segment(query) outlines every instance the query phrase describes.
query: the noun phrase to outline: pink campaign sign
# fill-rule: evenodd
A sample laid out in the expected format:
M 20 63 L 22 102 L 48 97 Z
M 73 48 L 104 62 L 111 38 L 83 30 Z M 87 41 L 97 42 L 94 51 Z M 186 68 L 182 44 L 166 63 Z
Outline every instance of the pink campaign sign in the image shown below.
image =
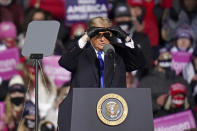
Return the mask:
M 18 74 L 18 71 L 16 69 L 16 65 L 18 64 L 19 60 L 19 53 L 18 48 L 10 48 L 12 49 L 8 49 L 4 51 L 0 51 L 0 78 L 1 76 L 3 80 L 7 80 L 11 78 L 14 75 Z
M 192 113 L 191 110 L 189 110 L 182 112 L 173 114 L 171 115 L 166 116 L 154 119 L 154 131 L 183 131 L 187 129 L 196 128 L 195 121 Z
M 59 66 L 58 61 L 60 58 L 60 56 L 51 56 L 47 57 L 44 57 L 43 62 L 42 60 L 43 64 L 44 70 L 47 75 L 52 79 L 54 80 L 55 84 L 59 87 L 63 85 L 63 84 L 71 79 L 71 73 L 63 68 Z
M 182 71 L 185 66 L 190 62 L 192 54 L 187 52 L 171 52 L 172 56 L 172 63 L 171 68 L 176 71 L 176 75 L 179 75 Z

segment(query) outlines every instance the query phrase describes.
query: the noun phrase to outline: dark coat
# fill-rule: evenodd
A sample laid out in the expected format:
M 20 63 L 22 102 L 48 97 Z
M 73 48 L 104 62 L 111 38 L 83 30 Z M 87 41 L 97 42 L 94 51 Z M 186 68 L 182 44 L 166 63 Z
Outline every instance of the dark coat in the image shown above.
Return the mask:
M 99 65 L 99 61 L 98 60 L 94 49 L 90 43 L 87 43 L 85 47 L 82 49 L 79 47 L 78 42 L 74 42 L 65 54 L 63 54 L 59 61 L 59 64 L 67 70 L 72 72 L 71 87 L 100 87 Z M 122 43 L 118 43 L 120 44 L 113 44 L 113 45 L 115 49 L 115 55 L 113 56 L 104 56 L 104 87 L 126 87 L 126 71 L 130 72 L 131 71 L 138 69 L 145 65 L 145 59 L 142 52 L 141 51 L 136 45 L 134 49 L 132 49 L 126 46 Z

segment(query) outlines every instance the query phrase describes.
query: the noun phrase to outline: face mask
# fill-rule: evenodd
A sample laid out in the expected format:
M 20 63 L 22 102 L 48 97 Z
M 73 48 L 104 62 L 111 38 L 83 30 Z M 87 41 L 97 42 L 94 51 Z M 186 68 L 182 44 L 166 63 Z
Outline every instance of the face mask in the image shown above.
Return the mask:
M 16 98 L 11 98 L 11 103 L 16 104 L 14 105 L 18 106 L 23 103 L 24 103 L 24 97 L 14 97 Z
M 129 32 L 133 25 L 132 25 L 131 21 L 126 21 L 128 22 L 124 21 L 126 22 L 117 22 L 117 24 L 123 31 L 128 32 Z
M 163 68 L 166 69 L 170 69 L 171 67 L 171 59 L 166 59 L 168 60 L 158 60 L 158 65 Z
M 182 97 L 175 97 L 177 98 L 172 98 L 172 103 L 177 107 L 175 108 L 179 108 L 183 103 L 184 105 L 184 98 Z
M 32 129 L 36 128 L 35 127 L 35 120 L 27 119 L 25 118 L 24 124 L 27 128 Z
M 12 1 L 13 0 L 6 0 L 8 1 L 2 0 L 0 0 L 0 5 L 5 6 L 9 5 Z

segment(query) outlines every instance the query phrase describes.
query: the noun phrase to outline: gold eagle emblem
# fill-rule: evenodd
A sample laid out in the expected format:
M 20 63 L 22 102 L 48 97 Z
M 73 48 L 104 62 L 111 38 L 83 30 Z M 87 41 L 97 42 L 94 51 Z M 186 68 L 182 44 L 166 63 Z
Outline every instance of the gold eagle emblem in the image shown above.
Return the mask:
M 113 126 L 121 124 L 126 118 L 128 113 L 128 107 L 126 102 L 124 98 L 117 94 L 111 93 L 109 94 L 107 94 L 100 98 L 97 105 L 97 114 L 100 120 L 105 124 Z

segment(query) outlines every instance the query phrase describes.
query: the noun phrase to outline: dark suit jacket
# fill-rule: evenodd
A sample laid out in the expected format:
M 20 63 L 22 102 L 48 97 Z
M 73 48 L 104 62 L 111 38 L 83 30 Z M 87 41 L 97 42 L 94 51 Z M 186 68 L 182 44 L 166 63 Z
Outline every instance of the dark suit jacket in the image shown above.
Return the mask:
M 96 53 L 94 49 L 90 43 L 87 43 L 85 47 L 82 50 L 79 46 L 77 41 L 68 49 L 68 51 L 63 54 L 59 61 L 59 64 L 67 70 L 72 72 L 71 87 L 100 87 L 99 64 L 99 62 L 97 58 Z M 104 56 L 104 87 L 114 87 L 112 88 L 121 87 L 126 87 L 126 71 L 130 72 L 131 71 L 138 69 L 144 65 L 145 65 L 145 59 L 142 53 L 137 46 L 133 49 L 130 48 L 126 46 L 122 43 L 118 44 L 113 44 L 113 45 L 115 49 L 115 53 L 114 57 L 112 56 Z M 115 61 L 115 66 L 114 64 Z

